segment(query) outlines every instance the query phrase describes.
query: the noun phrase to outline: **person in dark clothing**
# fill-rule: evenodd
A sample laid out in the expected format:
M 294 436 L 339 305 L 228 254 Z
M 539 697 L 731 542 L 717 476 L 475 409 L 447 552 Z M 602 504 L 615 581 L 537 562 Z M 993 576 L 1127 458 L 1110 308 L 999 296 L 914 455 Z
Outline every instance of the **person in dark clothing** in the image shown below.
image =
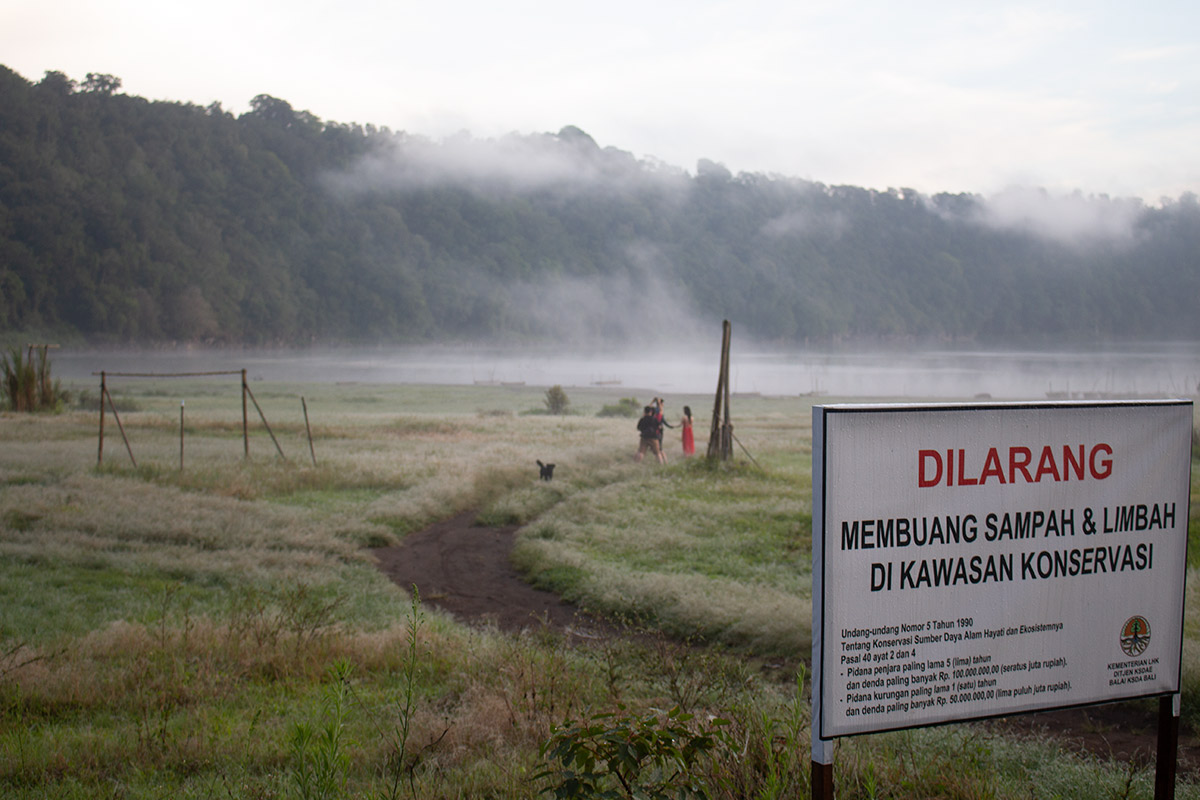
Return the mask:
M 638 462 L 642 461 L 646 451 L 650 450 L 655 456 L 659 463 L 665 463 L 665 458 L 660 444 L 661 430 L 661 425 L 655 416 L 655 406 L 646 406 L 642 418 L 638 421 L 637 428 L 639 435 L 639 446 L 634 460 Z
M 666 456 L 663 441 L 664 427 L 674 427 L 665 420 L 664 411 L 665 400 L 660 397 L 654 398 L 655 417 L 658 427 L 657 434 L 660 456 L 660 463 L 666 463 Z

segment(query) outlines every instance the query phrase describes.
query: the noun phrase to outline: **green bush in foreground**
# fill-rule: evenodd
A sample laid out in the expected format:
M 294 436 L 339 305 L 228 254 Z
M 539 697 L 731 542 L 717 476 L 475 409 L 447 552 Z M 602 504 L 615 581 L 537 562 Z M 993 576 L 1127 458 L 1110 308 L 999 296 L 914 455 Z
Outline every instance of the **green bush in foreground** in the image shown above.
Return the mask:
M 548 783 L 543 792 L 559 800 L 618 797 L 663 800 L 671 798 L 708 798 L 711 792 L 699 768 L 719 745 L 730 746 L 724 730 L 728 720 L 714 718 L 703 725 L 697 725 L 693 716 L 675 707 L 664 713 L 654 710 L 644 714 L 631 714 L 622 706 L 619 714 L 601 713 L 586 721 L 564 724 L 555 728 L 540 750 L 541 756 L 556 765 L 537 776 Z

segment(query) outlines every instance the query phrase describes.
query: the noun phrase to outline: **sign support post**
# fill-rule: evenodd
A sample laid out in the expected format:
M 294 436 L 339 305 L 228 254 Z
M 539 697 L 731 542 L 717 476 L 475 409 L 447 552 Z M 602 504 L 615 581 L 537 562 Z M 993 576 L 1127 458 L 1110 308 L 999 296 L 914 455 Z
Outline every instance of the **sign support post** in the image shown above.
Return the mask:
M 1181 708 L 1181 693 L 1161 697 L 1159 701 L 1159 719 L 1156 762 L 1155 787 L 1155 800 L 1173 800 L 1175 796 L 1179 732 Z
M 834 800 L 833 773 L 832 754 L 830 754 L 830 761 L 825 763 L 813 760 L 811 777 L 812 783 L 812 800 Z
M 811 685 L 812 707 L 811 716 L 812 748 L 811 791 L 813 800 L 834 800 L 833 759 L 833 741 L 819 737 L 819 721 L 823 712 L 824 682 L 820 665 L 824 663 L 824 638 L 821 634 L 824 624 L 825 572 L 815 567 L 825 561 L 825 541 L 817 524 L 825 518 L 825 493 L 817 490 L 823 462 L 817 462 L 825 447 L 825 427 L 816 424 L 817 412 L 814 408 L 813 442 L 812 451 L 814 460 L 813 471 L 812 515 L 813 523 L 812 548 L 814 568 L 812 572 L 812 660 Z

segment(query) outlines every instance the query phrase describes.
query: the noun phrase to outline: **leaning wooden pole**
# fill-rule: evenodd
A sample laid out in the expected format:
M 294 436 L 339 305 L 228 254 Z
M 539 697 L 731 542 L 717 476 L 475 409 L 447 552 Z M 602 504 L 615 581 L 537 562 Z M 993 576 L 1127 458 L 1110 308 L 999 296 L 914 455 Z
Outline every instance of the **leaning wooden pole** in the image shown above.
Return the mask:
M 264 425 L 274 444 L 281 459 L 286 461 L 287 459 L 282 450 L 277 439 L 270 426 L 262 410 L 252 392 L 247 385 L 245 390 L 257 410 Z
M 308 441 L 310 449 L 310 455 L 314 466 L 316 466 L 315 449 L 314 449 L 310 423 L 305 399 L 302 395 L 301 399 L 305 422 Z
M 117 423 L 120 432 L 133 466 L 137 466 L 131 447 L 130 443 L 126 434 L 117 409 L 116 405 L 112 400 L 111 395 L 105 388 L 104 394 L 112 411 L 114 418 Z

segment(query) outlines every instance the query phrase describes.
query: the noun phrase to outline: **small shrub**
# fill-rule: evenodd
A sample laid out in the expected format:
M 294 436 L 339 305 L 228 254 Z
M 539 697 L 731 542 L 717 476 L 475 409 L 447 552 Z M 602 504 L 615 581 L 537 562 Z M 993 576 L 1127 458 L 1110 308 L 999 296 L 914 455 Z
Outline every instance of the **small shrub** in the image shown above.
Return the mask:
M 629 418 L 640 417 L 644 411 L 636 397 L 620 398 L 617 404 L 612 404 L 604 405 L 598 413 L 597 417 L 625 417 Z
M 544 400 L 548 413 L 556 415 L 560 415 L 565 414 L 570 402 L 568 397 L 561 385 L 555 385 L 546 391 Z
M 709 758 L 720 743 L 728 747 L 724 731 L 725 720 L 714 719 L 698 730 L 693 717 L 676 707 L 665 714 L 653 711 L 641 716 L 627 713 L 594 715 L 589 721 L 555 726 L 550 737 L 540 748 L 540 755 L 552 765 L 536 777 L 548 783 L 541 793 L 556 798 L 705 798 L 709 797 L 700 762 Z

